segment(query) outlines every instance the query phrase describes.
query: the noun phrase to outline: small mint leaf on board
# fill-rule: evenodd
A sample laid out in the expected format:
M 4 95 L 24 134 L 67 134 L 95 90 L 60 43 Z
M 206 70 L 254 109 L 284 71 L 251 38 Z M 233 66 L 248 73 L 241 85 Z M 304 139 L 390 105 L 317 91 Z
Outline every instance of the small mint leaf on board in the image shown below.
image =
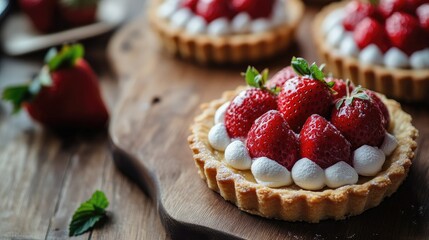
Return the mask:
M 101 220 L 105 219 L 107 217 L 105 209 L 109 206 L 109 202 L 105 195 L 102 191 L 97 190 L 97 191 L 93 193 L 92 197 L 85 202 L 80 205 L 78 209 L 74 213 L 72 219 L 69 225 L 69 236 L 77 236 L 82 234 L 93 228 L 95 224 Z

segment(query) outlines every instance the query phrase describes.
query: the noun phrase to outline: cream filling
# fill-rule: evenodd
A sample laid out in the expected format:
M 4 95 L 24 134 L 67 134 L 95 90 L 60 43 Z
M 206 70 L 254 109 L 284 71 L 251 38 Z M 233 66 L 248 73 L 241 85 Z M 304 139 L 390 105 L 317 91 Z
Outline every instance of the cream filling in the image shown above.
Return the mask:
M 186 8 L 181 8 L 179 0 L 166 0 L 158 9 L 157 14 L 160 18 L 169 20 L 173 27 L 182 29 L 191 34 L 206 34 L 212 36 L 222 36 L 232 34 L 255 33 L 265 32 L 286 22 L 287 20 L 285 1 L 281 0 L 276 0 L 275 4 L 274 4 L 271 16 L 267 18 L 252 19 L 247 13 L 239 13 L 231 20 L 224 18 L 219 18 L 209 23 L 208 23 L 201 17 L 194 14 L 193 12 Z
M 337 53 L 346 56 L 352 56 L 358 58 L 361 63 L 368 64 L 384 65 L 388 68 L 401 68 L 424 69 L 429 69 L 429 48 L 414 52 L 410 57 L 397 48 L 393 47 L 384 54 L 382 52 L 376 45 L 372 44 L 361 50 L 357 46 L 353 38 L 353 33 L 346 31 L 343 27 L 342 22 L 345 16 L 343 9 L 338 9 L 329 13 L 322 24 L 322 30 L 327 43 L 336 50 Z

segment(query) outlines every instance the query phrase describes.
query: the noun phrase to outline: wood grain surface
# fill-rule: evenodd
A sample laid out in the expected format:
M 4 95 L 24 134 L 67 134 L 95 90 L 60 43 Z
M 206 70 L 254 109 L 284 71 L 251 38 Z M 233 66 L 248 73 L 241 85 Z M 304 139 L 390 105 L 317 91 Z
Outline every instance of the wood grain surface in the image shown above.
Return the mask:
M 107 132 L 91 135 L 61 136 L 43 129 L 32 122 L 23 112 L 15 116 L 10 115 L 10 104 L 0 103 L 0 239 L 68 239 L 68 224 L 75 209 L 97 189 L 103 190 L 110 200 L 109 213 L 109 220 L 104 226 L 72 239 L 168 239 L 162 226 L 154 203 L 142 192 L 140 187 L 132 182 L 116 168 L 111 158 Z M 106 35 L 83 43 L 87 48 L 86 58 L 95 69 L 99 78 L 105 100 L 111 109 L 117 99 L 118 91 L 117 82 L 108 67 L 105 52 L 106 46 L 111 35 Z M 39 71 L 44 53 L 36 53 L 19 59 L 0 56 L 0 92 L 7 85 L 24 81 Z
M 244 83 L 239 74 L 246 66 L 208 67 L 200 66 L 171 57 L 160 49 L 158 41 L 149 30 L 144 18 L 129 25 L 116 35 L 109 48 L 110 59 L 121 81 L 122 90 L 109 130 L 115 162 L 119 168 L 128 174 L 150 194 L 156 203 L 163 225 L 171 236 L 178 239 L 215 239 L 234 238 L 257 239 L 426 239 L 429 234 L 429 150 L 429 112 L 427 106 L 404 106 L 405 110 L 413 114 L 415 126 L 420 130 L 419 147 L 409 177 L 393 196 L 385 200 L 381 205 L 362 214 L 342 221 L 327 220 L 318 224 L 294 223 L 266 219 L 244 213 L 207 187 L 205 182 L 199 178 L 186 140 L 189 133 L 189 125 L 198 113 L 200 104 L 220 97 L 223 91 L 233 89 Z M 309 9 L 298 33 L 298 40 L 289 50 L 273 61 L 255 64 L 258 68 L 268 67 L 274 72 L 282 66 L 288 65 L 292 56 L 304 56 L 310 61 L 317 60 L 309 25 L 317 9 Z

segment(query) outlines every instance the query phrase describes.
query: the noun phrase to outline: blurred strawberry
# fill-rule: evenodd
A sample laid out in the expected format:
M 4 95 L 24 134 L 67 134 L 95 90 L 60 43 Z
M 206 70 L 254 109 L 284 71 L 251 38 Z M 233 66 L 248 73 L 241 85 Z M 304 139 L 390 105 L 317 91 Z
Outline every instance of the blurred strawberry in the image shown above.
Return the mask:
M 344 10 L 345 12 L 345 17 L 343 21 L 343 25 L 346 30 L 349 31 L 353 31 L 359 22 L 361 22 L 364 18 L 368 17 L 372 17 L 376 14 L 376 9 L 372 4 L 360 1 L 355 0 L 348 3 Z
M 60 0 L 60 5 L 61 13 L 63 18 L 69 26 L 74 27 L 90 24 L 96 21 L 96 14 L 98 6 L 99 0 Z
M 356 43 L 360 49 L 364 49 L 366 47 L 371 44 L 375 44 L 383 53 L 387 51 L 390 47 L 390 43 L 386 32 L 384 26 L 374 19 L 368 17 L 359 22 L 354 30 L 353 35 L 354 39 Z
M 55 12 L 57 4 L 56 0 L 19 0 L 19 3 L 22 10 L 29 18 L 34 28 L 41 32 L 48 32 L 53 30 L 55 26 L 56 21 L 55 16 Z
M 224 17 L 229 18 L 233 17 L 233 12 L 230 6 L 229 0 L 199 0 L 196 6 L 196 14 L 202 17 L 209 23 L 216 19 Z
M 349 92 L 352 92 L 354 88 L 353 84 L 349 81 L 345 81 L 342 79 L 338 79 L 331 77 L 327 77 L 326 80 L 327 83 L 331 82 L 335 82 L 335 85 L 333 85 L 332 89 L 337 93 L 333 94 L 333 101 L 335 102 L 336 100 L 344 97 L 347 96 L 347 87 L 349 88 Z
M 417 8 L 416 13 L 417 17 L 418 17 L 421 28 L 425 30 L 427 36 L 429 36 L 429 3 L 421 5 Z M 429 43 L 429 40 L 428 41 Z
M 81 45 L 76 44 L 71 46 L 64 46 L 59 53 L 54 49 L 47 53 L 47 63 L 40 73 L 30 84 L 6 88 L 3 93 L 3 99 L 13 102 L 15 112 L 24 107 L 32 118 L 45 126 L 56 129 L 98 129 L 106 127 L 109 116 L 101 96 L 97 78 L 89 65 L 83 58 L 84 51 Z
M 253 19 L 262 18 L 267 18 L 271 15 L 275 1 L 273 0 L 233 0 L 231 1 L 232 7 L 235 12 L 245 12 L 249 14 Z
M 185 8 L 189 8 L 192 12 L 196 12 L 197 2 L 198 4 L 199 0 L 184 0 L 181 2 L 181 6 Z

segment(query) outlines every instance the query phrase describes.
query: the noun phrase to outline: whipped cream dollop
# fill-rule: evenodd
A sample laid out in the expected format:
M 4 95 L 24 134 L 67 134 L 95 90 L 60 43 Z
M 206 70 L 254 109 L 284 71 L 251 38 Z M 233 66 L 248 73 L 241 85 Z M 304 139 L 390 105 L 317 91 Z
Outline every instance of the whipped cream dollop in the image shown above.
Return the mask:
M 220 151 L 224 151 L 227 147 L 230 144 L 231 140 L 227 132 L 225 125 L 222 123 L 218 123 L 211 128 L 208 135 L 208 139 L 211 146 L 215 149 Z
M 236 169 L 242 170 L 246 170 L 250 169 L 252 162 L 252 160 L 248 152 L 247 148 L 243 142 L 239 140 L 235 140 L 232 142 L 226 147 L 225 152 L 225 161 L 231 166 Z
M 160 18 L 168 20 L 173 27 L 184 29 L 190 34 L 206 34 L 212 36 L 222 36 L 230 34 L 257 33 L 264 32 L 283 24 L 287 21 L 286 8 L 286 2 L 282 0 L 278 0 L 274 3 L 272 12 L 270 18 L 264 18 L 252 19 L 246 12 L 239 13 L 230 20 L 226 18 L 219 18 L 209 23 L 208 23 L 201 17 L 194 14 L 193 12 L 186 8 L 181 8 L 181 0 L 167 0 L 162 3 L 158 9 L 157 14 Z
M 288 169 L 283 166 L 279 164 L 275 161 L 266 157 L 259 157 L 261 158 L 256 158 L 253 162 L 251 166 L 251 171 L 257 182 L 262 185 L 269 187 L 278 187 L 290 185 L 292 182 L 291 174 Z
M 318 190 L 322 189 L 325 185 L 325 174 L 323 169 L 318 165 L 309 159 L 307 158 L 302 158 L 295 163 L 292 169 L 292 178 L 295 184 L 305 189 L 312 190 Z
M 216 111 L 213 118 L 215 124 L 209 132 L 208 139 L 211 146 L 218 151 L 224 151 L 225 162 L 234 169 L 243 170 L 248 170 L 250 169 L 256 181 L 262 185 L 269 187 L 280 187 L 289 185 L 294 183 L 304 189 L 311 190 L 320 190 L 326 185 L 331 188 L 337 188 L 346 185 L 357 183 L 359 175 L 366 176 L 374 176 L 381 170 L 386 158 L 398 147 L 398 140 L 391 134 L 386 132 L 384 140 L 380 148 L 366 145 L 361 146 L 353 152 L 353 166 L 341 161 L 323 170 L 318 164 L 307 158 L 302 158 L 295 163 L 291 171 L 278 163 L 274 160 L 264 157 L 252 159 L 246 146 L 244 139 L 232 139 L 229 137 L 224 123 L 225 119 L 225 114 L 230 102 L 226 102 L 219 107 Z M 233 101 L 237 104 L 243 101 L 246 92 L 242 91 Z
M 358 179 L 358 175 L 355 169 L 345 162 L 341 161 L 325 169 L 325 173 L 326 185 L 331 188 L 335 188 L 346 185 L 353 184 L 357 183 Z
M 359 175 L 366 176 L 375 176 L 381 169 L 385 161 L 385 156 L 384 152 L 380 149 L 376 147 L 364 145 L 354 151 L 353 158 L 353 164 L 354 168 Z
M 371 44 L 363 49 L 359 49 L 353 37 L 353 33 L 345 30 L 342 24 L 342 22 L 345 16 L 344 9 L 337 9 L 329 14 L 327 16 L 322 24 L 322 30 L 327 43 L 334 48 L 337 53 L 346 56 L 352 56 L 358 58 L 361 63 L 368 64 L 383 65 L 389 68 L 401 68 L 424 69 L 429 69 L 429 48 L 428 48 L 414 52 L 411 56 L 409 56 L 399 49 L 394 47 L 390 49 L 384 54 L 375 44 Z

